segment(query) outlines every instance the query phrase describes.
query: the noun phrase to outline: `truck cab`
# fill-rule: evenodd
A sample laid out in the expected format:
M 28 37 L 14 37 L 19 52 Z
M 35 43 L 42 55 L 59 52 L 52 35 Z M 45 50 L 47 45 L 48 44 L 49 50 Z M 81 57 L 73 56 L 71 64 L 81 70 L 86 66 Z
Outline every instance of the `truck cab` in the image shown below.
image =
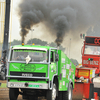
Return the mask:
M 23 99 L 28 99 L 32 98 L 37 100 L 37 98 L 42 96 L 46 97 L 47 100 L 60 100 L 59 98 L 63 98 L 62 97 L 64 94 L 64 98 L 62 100 L 72 100 L 72 90 L 74 87 L 75 71 L 75 67 L 74 65 L 69 59 L 62 51 L 52 47 L 46 46 L 27 45 L 17 45 L 19 46 L 15 46 L 11 47 L 8 60 L 7 69 L 7 85 L 9 89 L 9 96 L 10 100 L 17 100 L 18 95 L 21 94 L 23 95 Z
M 96 68 L 96 72 L 94 73 L 99 74 L 100 70 L 100 37 L 91 37 L 93 36 L 89 37 L 91 36 L 86 36 L 85 39 L 83 48 L 82 52 L 83 50 L 82 55 L 82 65 L 85 67 L 92 68 Z

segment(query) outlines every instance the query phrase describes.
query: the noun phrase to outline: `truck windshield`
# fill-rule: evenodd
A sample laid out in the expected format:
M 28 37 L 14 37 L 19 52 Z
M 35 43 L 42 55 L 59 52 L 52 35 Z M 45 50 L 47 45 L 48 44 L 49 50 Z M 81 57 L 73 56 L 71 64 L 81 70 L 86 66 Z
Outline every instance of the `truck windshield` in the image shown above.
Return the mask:
M 22 49 L 19 50 L 15 49 L 17 50 L 13 50 L 12 53 L 11 61 L 26 61 L 27 56 L 28 57 L 32 60 L 29 61 L 34 62 L 47 62 L 47 51 L 37 50 L 23 50 L 25 49 L 21 50 Z
M 95 55 L 100 55 L 100 47 L 99 46 L 95 46 L 91 45 L 93 46 L 87 45 L 85 45 L 85 49 L 84 54 Z

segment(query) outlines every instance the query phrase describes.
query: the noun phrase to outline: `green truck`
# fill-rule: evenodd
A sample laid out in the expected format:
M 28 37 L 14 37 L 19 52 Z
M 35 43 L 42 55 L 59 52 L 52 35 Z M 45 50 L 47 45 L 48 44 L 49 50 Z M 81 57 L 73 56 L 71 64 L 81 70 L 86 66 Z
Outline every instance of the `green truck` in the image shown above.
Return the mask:
M 62 51 L 52 47 L 46 46 L 27 45 L 17 45 L 12 47 L 11 48 L 9 54 L 7 66 L 7 86 L 9 89 L 9 99 L 12 100 L 17 100 L 19 94 L 21 94 L 23 98 L 23 99 L 34 100 L 38 100 L 38 97 L 46 97 L 47 100 L 72 100 L 72 91 L 74 87 L 75 73 L 75 67 L 74 65 L 69 59 Z

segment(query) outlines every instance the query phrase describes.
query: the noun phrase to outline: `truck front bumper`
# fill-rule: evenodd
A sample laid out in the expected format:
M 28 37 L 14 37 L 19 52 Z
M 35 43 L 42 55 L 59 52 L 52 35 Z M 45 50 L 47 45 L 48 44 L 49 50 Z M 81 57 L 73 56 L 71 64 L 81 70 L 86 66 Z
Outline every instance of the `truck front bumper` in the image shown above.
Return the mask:
M 32 83 L 18 82 L 8 82 L 7 85 L 8 88 L 25 88 L 38 89 L 48 89 L 48 84 L 44 83 Z

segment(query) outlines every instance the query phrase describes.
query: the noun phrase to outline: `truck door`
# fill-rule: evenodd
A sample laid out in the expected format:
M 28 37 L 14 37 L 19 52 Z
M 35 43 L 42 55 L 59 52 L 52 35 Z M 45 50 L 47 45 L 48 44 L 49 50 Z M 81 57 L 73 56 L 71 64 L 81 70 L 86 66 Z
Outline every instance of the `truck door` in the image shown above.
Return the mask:
M 57 73 L 56 67 L 57 65 L 55 59 L 55 51 L 51 51 L 50 62 L 50 68 L 49 72 L 50 74 L 49 75 L 51 81 L 53 76 L 53 75 Z

